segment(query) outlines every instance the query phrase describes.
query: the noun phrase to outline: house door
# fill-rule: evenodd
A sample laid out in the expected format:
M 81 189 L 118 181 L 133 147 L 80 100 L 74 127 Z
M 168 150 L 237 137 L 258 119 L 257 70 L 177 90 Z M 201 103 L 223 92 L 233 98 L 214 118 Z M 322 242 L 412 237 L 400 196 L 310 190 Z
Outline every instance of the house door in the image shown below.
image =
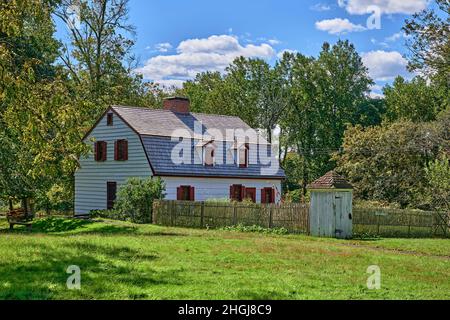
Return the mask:
M 115 182 L 107 182 L 107 210 L 112 210 L 114 207 L 115 199 L 116 201 L 117 183 Z
M 256 188 L 245 188 L 245 199 L 250 199 L 252 202 L 256 203 Z

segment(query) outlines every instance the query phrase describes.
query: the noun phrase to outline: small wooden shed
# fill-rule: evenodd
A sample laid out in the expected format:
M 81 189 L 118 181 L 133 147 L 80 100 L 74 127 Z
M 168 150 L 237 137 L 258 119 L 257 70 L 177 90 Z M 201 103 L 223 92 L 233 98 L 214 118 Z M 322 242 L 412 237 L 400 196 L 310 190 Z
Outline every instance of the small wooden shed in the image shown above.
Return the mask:
M 334 171 L 330 171 L 322 177 L 312 183 L 307 187 L 310 191 L 310 234 L 313 236 L 343 238 L 352 238 L 352 207 L 353 187 L 341 176 Z

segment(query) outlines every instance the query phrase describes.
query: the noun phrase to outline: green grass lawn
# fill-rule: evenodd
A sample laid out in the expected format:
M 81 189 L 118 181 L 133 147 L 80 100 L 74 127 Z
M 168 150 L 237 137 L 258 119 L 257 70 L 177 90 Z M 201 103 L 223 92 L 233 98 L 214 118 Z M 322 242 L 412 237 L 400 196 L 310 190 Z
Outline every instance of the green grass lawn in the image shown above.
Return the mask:
M 40 220 L 35 222 L 31 233 L 18 226 L 11 233 L 6 222 L 3 218 L 0 222 L 0 299 L 417 299 L 450 299 L 450 239 L 386 239 L 351 241 L 324 239 L 293 235 L 272 235 L 209 230 L 195 230 L 131 224 L 113 221 L 93 222 L 60 219 Z M 78 265 L 81 269 L 81 290 L 67 290 L 66 285 L 67 275 L 66 270 L 69 265 Z M 381 269 L 381 290 L 367 290 L 367 268 L 371 265 L 378 265 Z

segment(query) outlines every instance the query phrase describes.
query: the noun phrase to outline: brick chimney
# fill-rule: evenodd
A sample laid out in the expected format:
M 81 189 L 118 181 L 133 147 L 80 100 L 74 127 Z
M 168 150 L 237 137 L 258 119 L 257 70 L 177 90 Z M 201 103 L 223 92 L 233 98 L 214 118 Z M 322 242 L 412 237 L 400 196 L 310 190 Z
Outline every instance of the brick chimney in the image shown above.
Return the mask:
M 189 113 L 190 111 L 190 101 L 188 98 L 182 97 L 169 97 L 171 98 L 166 98 L 163 102 L 163 107 L 165 110 L 169 110 L 176 113 Z

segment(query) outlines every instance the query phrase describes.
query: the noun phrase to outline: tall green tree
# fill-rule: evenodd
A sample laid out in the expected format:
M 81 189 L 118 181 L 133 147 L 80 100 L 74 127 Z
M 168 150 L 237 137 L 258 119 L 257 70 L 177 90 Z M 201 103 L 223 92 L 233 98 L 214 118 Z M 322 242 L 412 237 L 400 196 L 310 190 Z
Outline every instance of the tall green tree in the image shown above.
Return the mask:
M 321 52 L 317 61 L 318 67 L 321 71 L 321 76 L 318 83 L 321 93 L 319 97 L 323 106 L 322 117 L 321 123 L 325 124 L 323 130 L 330 130 L 328 135 L 329 139 L 329 146 L 333 148 L 338 148 L 342 143 L 342 138 L 347 125 L 355 123 L 360 106 L 367 100 L 370 86 L 374 83 L 368 74 L 368 69 L 364 65 L 361 58 L 353 45 L 348 41 L 343 41 L 339 40 L 335 45 L 331 46 L 327 43 L 324 44 Z
M 240 114 L 246 114 L 248 119 L 254 117 L 250 123 L 254 126 L 265 130 L 269 142 L 272 142 L 272 134 L 278 123 L 281 115 L 287 108 L 289 91 L 288 84 L 283 75 L 283 69 L 280 63 L 277 62 L 273 68 L 266 62 L 260 59 L 248 59 L 241 57 L 237 59 L 226 69 L 227 73 L 225 80 L 230 88 L 234 88 L 234 107 L 236 111 L 240 110 Z
M 450 108 L 450 14 L 450 2 L 447 0 L 435 0 L 433 5 L 421 12 L 414 14 L 412 18 L 407 20 L 403 29 L 407 37 L 406 45 L 409 50 L 409 55 L 407 56 L 409 60 L 409 69 L 418 73 L 433 83 L 437 89 L 435 93 L 442 101 L 442 109 Z
M 60 55 L 60 60 L 68 71 L 69 77 L 74 83 L 73 87 L 77 91 L 77 95 L 93 103 L 94 107 L 88 115 L 88 128 L 107 105 L 118 104 L 145 106 L 160 102 L 157 98 L 161 91 L 152 84 L 143 83 L 142 76 L 132 72 L 138 64 L 131 50 L 134 45 L 135 28 L 128 22 L 129 6 L 129 0 L 91 0 L 87 1 L 71 0 L 62 0 L 55 15 L 61 19 L 68 27 L 71 44 L 65 44 Z
M 320 104 L 320 88 L 316 85 L 321 77 L 321 71 L 317 66 L 315 59 L 306 57 L 299 54 L 294 55 L 286 53 L 280 63 L 284 66 L 291 91 L 289 97 L 289 107 L 281 121 L 281 126 L 287 143 L 285 153 L 289 150 L 294 150 L 298 155 L 300 159 L 298 161 L 302 167 L 297 175 L 301 175 L 301 180 L 297 182 L 301 185 L 304 194 L 306 194 L 306 187 L 308 183 L 314 175 L 314 170 L 318 163 L 322 163 L 327 160 L 327 155 L 321 152 L 326 146 L 322 133 L 322 127 L 320 123 L 321 115 L 323 105 Z
M 0 86 L 1 93 L 0 122 L 0 136 L 2 148 L 0 180 L 0 196 L 11 198 L 26 198 L 35 197 L 37 193 L 44 193 L 56 183 L 71 179 L 77 164 L 77 157 L 85 152 L 85 147 L 81 142 L 80 124 L 86 105 L 82 99 L 78 99 L 68 84 L 64 71 L 55 64 L 58 53 L 59 44 L 53 36 L 55 30 L 52 15 L 58 4 L 54 1 L 37 1 L 9 1 L 1 3 L 0 46 L 2 53 L 0 61 L 2 68 Z M 68 188 L 72 186 L 69 181 Z
M 427 84 L 426 80 L 420 77 L 416 77 L 409 82 L 400 76 L 397 77 L 392 85 L 388 85 L 384 87 L 383 92 L 385 96 L 386 109 L 386 117 L 390 122 L 402 119 L 410 120 L 414 122 L 432 121 L 435 120 L 437 115 L 443 106 L 443 101 L 439 95 L 437 86 L 431 83 Z
M 51 16 L 55 6 L 54 1 L 24 0 L 0 2 L 0 143 L 1 147 L 0 172 L 0 197 L 10 198 L 24 198 L 33 193 L 34 189 L 39 187 L 38 180 L 31 172 L 34 166 L 33 161 L 36 156 L 25 142 L 23 138 L 23 129 L 19 123 L 10 121 L 10 115 L 15 114 L 22 116 L 18 110 L 23 93 L 43 82 L 51 81 L 55 78 L 57 71 L 53 63 L 57 57 L 59 44 L 53 37 L 54 27 Z
M 408 120 L 403 120 L 388 124 L 366 128 L 359 126 L 350 127 L 345 133 L 343 147 L 343 152 L 333 155 L 338 165 L 338 170 L 348 178 L 355 188 L 355 196 L 361 199 L 385 201 L 399 204 L 403 206 L 417 206 L 424 205 L 427 201 L 426 197 L 428 186 L 426 171 L 427 166 L 438 157 L 442 149 L 449 149 L 448 141 L 445 136 L 447 129 L 442 121 L 419 123 L 414 123 Z
M 450 25 L 450 2 L 447 0 L 434 0 L 435 5 L 421 12 L 415 13 L 412 18 L 407 20 L 403 30 L 410 39 L 406 42 L 410 52 L 409 59 L 409 68 L 413 71 L 418 71 L 430 77 L 438 75 L 448 79 L 450 72 L 450 39 L 449 35 Z
M 366 102 L 369 89 L 372 81 L 368 75 L 368 71 L 354 47 L 348 41 L 339 41 L 332 46 L 325 42 L 322 51 L 317 59 L 305 57 L 299 54 L 285 54 L 281 62 L 291 89 L 289 105 L 289 111 L 285 113 L 282 122 L 283 133 L 287 136 L 288 145 L 299 154 L 302 166 L 302 178 L 300 182 L 304 194 L 306 194 L 306 187 L 309 182 L 323 174 L 334 166 L 330 160 L 332 153 L 340 148 L 346 127 L 356 122 L 361 116 L 361 105 Z
M 212 72 L 208 71 L 197 74 L 195 78 L 184 83 L 182 88 L 177 91 L 177 95 L 183 95 L 189 97 L 191 104 L 191 110 L 195 112 L 215 114 L 221 110 L 220 114 L 231 115 L 234 113 L 230 103 L 227 103 L 226 95 L 227 95 L 224 78 L 220 72 Z

